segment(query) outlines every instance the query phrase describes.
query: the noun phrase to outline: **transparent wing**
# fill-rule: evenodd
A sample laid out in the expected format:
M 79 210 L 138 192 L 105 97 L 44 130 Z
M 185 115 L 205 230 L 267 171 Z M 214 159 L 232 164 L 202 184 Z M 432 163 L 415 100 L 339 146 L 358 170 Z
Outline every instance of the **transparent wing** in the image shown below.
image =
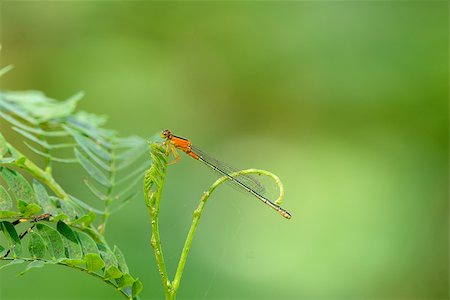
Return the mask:
M 240 170 L 230 166 L 212 157 L 201 150 L 194 146 L 190 146 L 192 147 L 192 151 L 200 157 L 206 162 L 214 166 L 220 170 L 214 170 L 222 175 L 221 171 L 229 175 Z M 246 174 L 244 175 L 240 175 L 237 177 L 235 179 L 249 188 L 262 195 L 266 192 L 264 187 L 258 179 L 256 175 Z M 232 180 L 228 180 L 228 183 L 237 188 L 242 190 L 242 186 Z

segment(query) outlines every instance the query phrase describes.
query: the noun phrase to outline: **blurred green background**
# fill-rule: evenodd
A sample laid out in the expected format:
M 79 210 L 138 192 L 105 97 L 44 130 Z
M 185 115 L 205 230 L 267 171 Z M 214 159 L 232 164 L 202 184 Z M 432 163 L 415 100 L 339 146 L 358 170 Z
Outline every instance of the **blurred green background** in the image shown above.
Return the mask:
M 226 162 L 242 168 L 254 167 L 270 170 L 282 178 L 286 191 L 285 206 L 294 216 L 289 222 L 254 199 L 232 189 L 220 188 L 209 201 L 193 244 L 179 292 L 179 299 L 445 299 L 449 297 L 448 113 L 448 33 L 449 9 L 447 1 L 413 2 L 408 1 L 222 2 L 5 1 L 1 4 L 1 66 L 12 64 L 16 67 L 1 79 L 1 88 L 11 90 L 37 89 L 56 99 L 65 99 L 81 89 L 87 92 L 80 109 L 110 116 L 108 126 L 126 135 L 137 134 L 146 138 L 165 128 L 193 140 L 198 146 Z M 161 211 L 161 233 L 168 267 L 172 277 L 195 208 L 202 193 L 214 181 L 214 175 L 199 163 L 187 157 L 169 169 Z M 20 267 L 2 270 L 0 274 L 0 299 L 61 299 L 60 293 L 68 299 L 113 299 L 121 296 L 98 280 L 77 271 L 56 266 L 49 266 L 17 278 Z M 161 298 L 163 294 L 150 244 L 149 219 L 140 195 L 133 203 L 111 218 L 107 234 L 110 243 L 120 245 L 132 273 L 144 282 L 143 298 Z M 69 192 L 76 192 L 82 184 L 82 172 L 64 172 L 63 167 L 57 170 L 59 179 Z M 10 134 L 14 144 L 20 144 L 21 139 Z

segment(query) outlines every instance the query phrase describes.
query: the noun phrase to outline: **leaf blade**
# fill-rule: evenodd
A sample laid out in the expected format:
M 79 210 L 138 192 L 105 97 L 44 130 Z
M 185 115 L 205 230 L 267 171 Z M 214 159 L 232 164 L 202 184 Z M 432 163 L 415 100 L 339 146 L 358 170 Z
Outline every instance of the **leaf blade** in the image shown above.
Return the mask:
M 28 245 L 28 249 L 30 254 L 34 259 L 38 258 L 42 258 L 44 257 L 47 250 L 45 243 L 42 237 L 37 232 L 31 231 L 29 235 Z
M 133 284 L 132 287 L 132 297 L 134 298 L 138 296 L 142 291 L 143 290 L 143 286 L 142 282 L 138 279 L 136 279 Z
M 104 277 L 106 279 L 117 279 L 123 276 L 123 274 L 116 266 L 112 265 L 106 269 Z
M 115 245 L 113 251 L 115 257 L 116 257 L 118 264 L 120 270 L 124 273 L 129 273 L 129 270 L 124 257 L 120 249 Z
M 6 221 L 2 221 L 1 224 L 1 228 L 3 232 L 9 246 L 15 257 L 21 255 L 22 251 L 22 246 L 21 241 L 14 227 L 11 223 Z
M 87 253 L 84 258 L 86 262 L 86 267 L 88 271 L 93 272 L 98 271 L 104 268 L 105 267 L 105 263 L 99 254 L 91 253 Z
M 57 230 L 61 235 L 63 238 L 63 243 L 66 249 L 66 257 L 70 259 L 81 259 L 83 255 L 82 254 L 81 244 L 80 243 L 76 235 L 72 229 L 65 223 L 62 221 L 58 221 L 57 224 Z
M 49 213 L 55 216 L 58 214 L 55 206 L 52 202 L 44 186 L 34 179 L 33 182 L 33 187 L 37 202 L 42 208 L 44 212 L 45 213 Z
M 41 235 L 46 244 L 47 248 L 48 251 L 51 257 L 55 260 L 60 259 L 65 257 L 64 252 L 64 247 L 63 242 L 61 236 L 56 230 L 49 226 L 42 223 L 38 223 L 37 222 L 36 227 L 38 231 Z
M 79 241 L 80 240 L 84 255 L 91 253 L 98 254 L 100 253 L 96 243 L 89 235 L 83 232 L 81 232 L 77 231 L 76 233 L 78 237 Z
M 0 210 L 10 210 L 12 207 L 12 200 L 11 198 L 4 187 L 1 184 L 0 186 Z
M 94 179 L 100 184 L 106 187 L 110 187 L 111 185 L 110 181 L 109 180 L 103 172 L 101 171 L 87 158 L 76 148 L 74 150 L 76 158 L 77 158 L 79 162 L 89 175 Z
M 8 168 L 4 167 L 0 167 L 0 174 L 7 184 L 11 193 L 15 196 L 16 200 L 22 200 L 26 202 L 34 202 L 34 193 L 30 185 L 23 176 L 19 173 Z
M 18 217 L 22 215 L 18 212 L 14 211 L 9 211 L 3 210 L 1 211 L 0 212 L 0 219 L 6 219 L 14 217 Z

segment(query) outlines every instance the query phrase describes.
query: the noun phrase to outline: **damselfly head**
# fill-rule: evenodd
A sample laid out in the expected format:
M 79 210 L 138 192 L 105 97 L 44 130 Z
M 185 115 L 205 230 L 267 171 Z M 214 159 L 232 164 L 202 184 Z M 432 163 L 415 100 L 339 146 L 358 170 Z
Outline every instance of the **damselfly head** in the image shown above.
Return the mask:
M 167 139 L 171 139 L 172 138 L 172 134 L 170 130 L 166 129 L 164 130 L 163 130 L 161 134 L 161 138 Z

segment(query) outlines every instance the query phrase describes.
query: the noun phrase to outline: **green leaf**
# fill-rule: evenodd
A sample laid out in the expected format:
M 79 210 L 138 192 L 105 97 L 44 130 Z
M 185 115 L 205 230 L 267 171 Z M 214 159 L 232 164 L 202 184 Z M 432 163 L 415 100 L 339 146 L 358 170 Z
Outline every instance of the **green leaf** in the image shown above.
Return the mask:
M 133 284 L 132 287 L 132 297 L 136 297 L 142 292 L 143 286 L 142 282 L 138 279 L 136 279 Z
M 76 209 L 72 204 L 65 201 L 60 200 L 60 203 L 61 211 L 69 217 L 69 219 L 75 219 L 77 215 L 77 211 Z
M 111 169 L 109 165 L 107 164 L 90 150 L 89 148 L 83 147 L 83 146 L 79 144 L 79 145 L 90 158 L 102 168 L 106 171 L 111 171 Z
M 83 209 L 81 214 L 83 214 L 89 211 L 93 212 L 100 215 L 104 215 L 104 211 L 98 210 L 82 201 L 73 196 L 70 196 L 71 201 L 73 201 L 73 203 L 79 207 Z
M 105 267 L 105 263 L 100 256 L 100 255 L 93 253 L 87 253 L 84 258 L 86 262 L 86 267 L 88 271 L 94 272 L 100 270 Z
M 33 187 L 36 197 L 37 202 L 44 208 L 50 202 L 47 191 L 46 191 L 45 187 L 41 184 L 35 179 L 33 179 Z
M 2 221 L 1 224 L 1 228 L 3 232 L 8 243 L 10 249 L 11 249 L 15 256 L 19 256 L 22 252 L 22 248 L 21 241 L 14 227 L 11 223 L 6 221 Z
M 106 201 L 108 198 L 108 196 L 107 196 L 98 190 L 89 180 L 85 179 L 84 181 L 86 185 L 93 194 L 98 198 L 103 201 Z
M 106 269 L 104 277 L 106 279 L 117 279 L 122 277 L 123 275 L 123 274 L 117 267 L 112 265 L 113 266 L 110 266 Z
M 97 162 L 97 159 L 100 158 L 106 161 L 110 161 L 111 159 L 109 152 L 102 147 L 97 143 L 91 139 L 87 137 L 82 135 L 75 130 L 70 128 L 71 127 L 65 127 L 65 128 L 74 138 L 79 146 L 93 159 Z M 92 157 L 95 156 L 96 158 Z
M 32 146 L 28 143 L 24 141 L 24 144 L 31 150 L 39 155 L 43 156 L 43 157 L 51 159 L 52 161 L 64 163 L 77 163 L 78 161 L 77 159 L 73 158 L 62 158 L 54 156 L 39 150 Z
M 11 192 L 15 196 L 16 200 L 22 200 L 28 202 L 34 202 L 34 193 L 31 187 L 24 177 L 20 174 L 15 171 L 9 169 L 4 167 L 0 167 L 0 174 L 5 181 L 8 185 Z
M 6 113 L 5 113 L 0 110 L 0 116 L 7 121 L 13 125 L 22 129 L 28 130 L 29 132 L 29 128 L 33 128 L 24 124 L 18 120 L 11 116 Z M 1 108 L 1 103 L 0 106 Z
M 25 218 L 29 218 L 31 216 L 35 215 L 39 212 L 41 211 L 41 207 L 38 205 L 34 203 L 30 203 L 30 204 L 23 200 L 18 200 L 17 205 L 19 210 L 23 215 Z
M 32 90 L 25 91 L 13 91 L 3 92 L 2 98 L 6 100 L 10 103 L 14 103 L 16 107 L 20 107 L 22 111 L 28 110 L 34 108 L 33 104 L 34 105 L 39 104 L 50 101 L 56 101 L 52 99 L 46 99 L 45 95 L 43 92 Z
M 33 180 L 33 187 L 35 194 L 37 202 L 42 208 L 43 212 L 45 213 L 49 213 L 55 216 L 58 214 L 55 206 L 52 201 L 51 201 L 45 188 L 45 187 L 36 180 Z
M 31 231 L 29 235 L 30 235 L 28 242 L 28 249 L 30 254 L 34 259 L 38 258 L 42 258 L 46 255 L 45 254 L 47 251 L 44 240 L 43 239 L 39 234 L 33 231 Z
M 34 103 L 30 101 L 22 103 L 22 106 L 28 110 L 34 117 L 39 119 L 40 122 L 58 118 L 63 118 L 68 116 L 72 114 L 76 107 L 77 102 L 81 99 L 83 93 L 81 92 L 65 101 L 57 101 L 48 98 L 41 94 L 41 98 Z
M 84 125 L 84 127 L 92 127 L 96 128 L 105 124 L 107 120 L 107 116 L 103 115 L 98 115 L 90 113 L 88 113 L 84 111 L 80 111 L 75 114 L 74 118 L 76 122 L 75 124 L 71 124 L 72 126 L 75 125 L 80 124 L 80 123 Z M 76 125 L 75 128 L 77 127 Z
M 33 268 L 40 268 L 44 266 L 45 264 L 45 262 L 40 260 L 35 260 L 28 264 L 25 270 L 18 274 L 19 276 L 23 275 L 27 272 Z
M 13 104 L 8 101 L 2 101 L 0 102 L 0 106 L 7 110 L 7 111 L 11 112 L 30 123 L 30 124 L 37 125 L 37 121 L 33 118 L 26 112 L 25 113 L 24 109 L 20 108 L 16 105 Z M 9 99 L 12 94 L 12 93 L 8 93 L 6 94 Z M 3 97 L 6 93 L 2 93 Z
M 116 246 L 114 246 L 114 248 L 113 252 L 115 256 L 117 259 L 118 265 L 120 270 L 124 273 L 129 273 L 129 270 L 124 257 L 122 253 L 118 247 Z
M 8 210 L 12 208 L 12 200 L 11 198 L 3 186 L 0 185 L 0 210 Z
M 57 230 L 61 235 L 69 240 L 74 243 L 79 243 L 77 237 L 73 231 L 67 224 L 62 221 L 58 221 L 57 224 Z
M 99 116 L 91 114 L 88 114 L 84 112 L 78 112 L 75 116 L 75 118 L 69 118 L 67 123 L 71 128 L 79 131 L 83 133 L 88 136 L 99 144 L 108 149 L 112 149 L 112 144 L 107 141 L 106 139 L 114 136 L 114 134 L 110 134 L 106 129 L 101 132 L 94 127 L 90 123 L 91 120 L 97 121 Z
M 78 232 L 80 231 L 76 232 L 76 233 L 80 241 L 82 246 L 83 252 L 85 255 L 89 253 L 93 253 L 98 254 L 100 253 L 96 243 L 89 235 L 83 232 Z
M 0 111 L 0 116 L 9 122 L 13 125 L 21 129 L 23 129 L 34 134 L 42 136 L 51 137 L 65 137 L 70 135 L 65 131 L 46 131 L 40 128 L 32 127 L 24 124 L 18 120 L 11 116 Z
M 96 243 L 100 252 L 100 250 L 104 251 L 105 250 L 105 246 L 102 244 L 104 241 L 104 236 L 99 233 L 94 229 L 90 227 L 85 227 L 87 228 L 82 228 L 81 230 L 92 238 Z
M 18 217 L 22 215 L 18 212 L 12 211 L 0 211 L 0 219 L 6 219 L 14 217 Z
M 75 148 L 74 153 L 75 151 L 75 156 L 76 156 L 80 163 L 89 175 L 99 183 L 106 187 L 110 187 L 111 184 L 105 174 L 101 171 L 87 158 L 77 149 Z
M 27 131 L 17 127 L 13 126 L 12 129 L 28 139 L 39 145 L 45 149 L 49 150 L 56 149 L 69 148 L 73 148 L 76 144 L 72 143 L 50 144 L 44 140 L 37 137 L 31 133 Z M 26 145 L 33 150 L 33 151 L 45 156 L 47 155 L 44 152 L 40 151 L 28 144 Z
M 63 213 L 69 217 L 69 219 L 74 219 L 77 215 L 77 211 L 75 207 L 70 203 L 67 201 L 65 201 L 53 196 L 49 196 L 50 199 L 52 204 L 57 210 L 56 216 L 57 215 L 61 213 Z
M 8 151 L 8 146 L 6 141 L 2 134 L 0 132 L 0 159 L 4 157 L 3 156 L 7 154 L 9 150 Z
M 17 202 L 17 206 L 19 211 L 23 214 L 25 211 L 28 204 L 29 203 L 21 199 L 20 198 Z
M 84 259 L 73 259 L 68 258 L 61 260 L 66 264 L 70 266 L 84 266 L 86 262 L 85 261 Z
M 42 223 L 38 223 L 37 222 L 36 227 L 43 239 L 44 240 L 51 257 L 55 260 L 58 259 L 63 258 L 65 257 L 64 252 L 64 247 L 63 242 L 61 236 L 56 230 L 49 226 Z
M 25 262 L 25 260 L 19 259 L 15 259 L 4 265 L 0 266 L 0 270 L 2 269 L 13 265 L 18 264 Z
M 75 220 L 70 224 L 75 225 L 82 225 L 82 227 L 87 227 L 95 220 L 96 216 L 96 214 L 92 212 L 89 212 L 89 213 Z
M 105 249 L 105 246 L 101 244 L 97 244 L 102 258 L 104 260 L 107 267 L 112 266 L 118 266 L 118 263 L 116 258 L 110 249 Z
M 6 157 L 8 158 L 4 158 L 0 159 L 0 163 L 3 164 L 11 164 L 16 163 L 16 160 L 18 160 L 14 157 Z
M 14 162 L 16 166 L 21 167 L 23 167 L 27 159 L 25 156 L 21 156 L 17 158 L 16 158 Z
M 82 257 L 82 249 L 79 241 L 76 235 L 69 226 L 62 221 L 58 221 L 57 226 L 57 230 L 64 238 L 63 237 L 63 242 L 67 250 L 66 257 L 72 259 L 81 259 Z
M 23 136 L 30 140 L 46 149 L 50 149 L 53 147 L 45 141 L 38 138 L 32 134 L 24 130 L 14 126 L 13 125 L 12 129 Z
M 68 220 L 70 219 L 69 216 L 65 215 L 67 214 L 61 213 L 59 214 L 58 214 L 54 217 L 52 219 L 53 222 L 57 222 L 61 220 L 64 221 L 64 220 Z
M 116 280 L 117 286 L 119 289 L 123 289 L 123 288 L 132 286 L 135 280 L 130 274 L 124 274 L 123 276 L 117 279 Z
M 26 205 L 25 209 L 23 212 L 23 216 L 26 218 L 28 218 L 37 214 L 42 210 L 40 206 L 34 203 L 29 203 L 31 204 Z

